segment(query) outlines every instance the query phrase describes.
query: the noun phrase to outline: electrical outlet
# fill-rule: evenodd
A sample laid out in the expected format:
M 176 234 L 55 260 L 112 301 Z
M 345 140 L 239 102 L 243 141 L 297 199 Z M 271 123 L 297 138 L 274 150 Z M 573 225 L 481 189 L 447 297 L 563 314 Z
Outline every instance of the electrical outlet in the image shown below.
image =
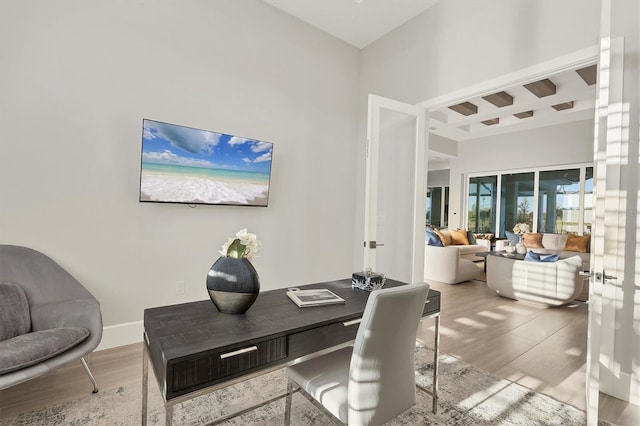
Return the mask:
M 176 281 L 175 294 L 177 295 L 181 295 L 185 293 L 185 282 L 183 281 Z

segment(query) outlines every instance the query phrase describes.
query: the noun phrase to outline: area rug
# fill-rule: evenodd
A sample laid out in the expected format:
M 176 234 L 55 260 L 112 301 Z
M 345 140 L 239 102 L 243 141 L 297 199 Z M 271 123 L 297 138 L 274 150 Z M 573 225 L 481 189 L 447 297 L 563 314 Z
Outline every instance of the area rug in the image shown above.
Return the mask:
M 439 409 L 437 415 L 431 412 L 432 398 L 424 392 L 417 390 L 417 404 L 387 425 L 420 425 L 424 424 L 445 425 L 586 425 L 586 417 L 584 412 L 545 395 L 534 392 L 520 385 L 500 378 L 463 362 L 447 354 L 440 354 L 439 392 Z M 110 390 L 101 390 L 98 394 L 2 420 L 2 425 L 135 425 L 141 423 L 141 385 L 132 385 Z M 173 425 L 205 425 L 219 417 L 239 411 L 257 402 L 266 400 L 286 391 L 286 377 L 282 369 L 174 406 Z M 284 400 L 280 399 L 270 404 L 227 421 L 225 425 L 283 425 Z M 323 425 L 331 423 L 321 412 L 297 392 L 292 403 L 292 425 Z M 426 387 L 431 387 L 433 351 L 419 344 L 416 348 L 416 381 Z M 164 412 L 158 387 L 151 374 L 149 386 L 149 425 L 164 425 Z

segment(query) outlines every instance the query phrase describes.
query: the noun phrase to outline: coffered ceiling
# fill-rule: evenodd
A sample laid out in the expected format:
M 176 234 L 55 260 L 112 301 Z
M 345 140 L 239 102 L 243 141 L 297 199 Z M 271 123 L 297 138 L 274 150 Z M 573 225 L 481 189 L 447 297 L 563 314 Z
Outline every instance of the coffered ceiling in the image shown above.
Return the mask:
M 459 141 L 479 138 L 504 133 L 588 119 L 593 119 L 596 93 L 596 64 L 563 71 L 541 79 L 510 86 L 497 91 L 472 97 L 431 111 L 429 127 L 431 133 Z

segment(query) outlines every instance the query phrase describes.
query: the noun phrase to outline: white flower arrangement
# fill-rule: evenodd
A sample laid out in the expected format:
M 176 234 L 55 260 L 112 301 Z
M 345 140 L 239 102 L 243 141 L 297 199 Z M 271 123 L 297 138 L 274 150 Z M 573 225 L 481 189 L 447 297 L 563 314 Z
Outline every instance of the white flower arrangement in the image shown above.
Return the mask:
M 528 224 L 526 223 L 518 223 L 514 226 L 513 231 L 513 232 L 520 235 L 525 233 L 529 233 L 530 232 L 530 228 Z
M 237 258 L 245 258 L 250 260 L 258 253 L 262 246 L 261 242 L 257 240 L 256 234 L 248 233 L 246 228 L 237 232 L 234 237 L 230 237 L 222 246 L 219 252 L 222 256 Z

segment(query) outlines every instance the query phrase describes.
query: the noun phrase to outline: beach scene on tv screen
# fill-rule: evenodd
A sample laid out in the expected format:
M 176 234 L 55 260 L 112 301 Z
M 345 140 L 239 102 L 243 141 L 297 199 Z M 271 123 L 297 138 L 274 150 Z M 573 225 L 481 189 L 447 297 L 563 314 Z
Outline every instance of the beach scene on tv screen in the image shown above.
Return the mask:
M 175 202 L 193 204 L 221 204 L 266 206 L 268 201 L 273 144 L 266 142 L 220 133 L 144 119 L 143 124 L 142 159 L 140 186 L 140 201 L 163 202 Z

